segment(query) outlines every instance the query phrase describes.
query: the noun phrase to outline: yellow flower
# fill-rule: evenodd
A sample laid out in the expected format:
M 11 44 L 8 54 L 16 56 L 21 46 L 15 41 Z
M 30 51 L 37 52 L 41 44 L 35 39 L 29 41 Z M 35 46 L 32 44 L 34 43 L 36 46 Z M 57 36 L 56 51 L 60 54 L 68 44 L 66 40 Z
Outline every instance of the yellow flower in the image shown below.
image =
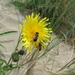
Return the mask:
M 40 47 L 41 46 L 44 47 L 46 42 L 48 42 L 50 37 L 51 37 L 51 34 L 49 34 L 53 31 L 52 30 L 51 28 L 47 28 L 48 24 L 50 24 L 50 22 L 47 22 L 50 20 L 46 18 L 46 17 L 42 19 L 40 17 L 38 13 L 35 17 L 33 12 L 31 15 L 27 15 L 24 21 L 23 25 L 19 24 L 21 29 L 21 33 L 22 31 L 21 36 L 21 42 L 23 42 L 23 43 L 22 47 L 23 45 L 30 53 L 34 47 L 35 48 L 39 49 L 39 43 L 41 43 Z

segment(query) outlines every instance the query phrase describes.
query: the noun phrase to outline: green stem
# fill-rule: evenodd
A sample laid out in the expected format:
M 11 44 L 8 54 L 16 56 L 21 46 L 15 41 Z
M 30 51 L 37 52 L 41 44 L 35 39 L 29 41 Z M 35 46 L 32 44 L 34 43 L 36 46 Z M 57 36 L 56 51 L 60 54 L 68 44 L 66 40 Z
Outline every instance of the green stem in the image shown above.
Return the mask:
M 21 33 L 20 33 L 17 44 L 15 48 L 15 52 L 17 49 L 20 41 L 20 37 Z M 12 57 L 11 56 L 8 62 L 9 65 L 10 62 Z
M 9 65 L 9 64 L 11 60 L 11 56 L 7 64 Z
M 15 48 L 15 50 L 17 50 L 20 40 L 20 36 L 19 36 L 17 44 Z M 21 33 L 20 34 L 21 36 Z

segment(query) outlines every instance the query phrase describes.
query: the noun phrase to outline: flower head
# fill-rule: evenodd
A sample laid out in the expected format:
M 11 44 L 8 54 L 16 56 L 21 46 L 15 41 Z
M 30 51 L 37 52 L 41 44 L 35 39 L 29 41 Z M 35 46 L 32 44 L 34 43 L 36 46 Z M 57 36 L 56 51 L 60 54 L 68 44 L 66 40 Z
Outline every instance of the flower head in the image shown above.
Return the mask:
M 21 40 L 23 43 L 23 45 L 21 46 L 23 46 L 27 49 L 28 49 L 29 52 L 35 47 L 39 49 L 38 45 L 39 47 L 39 43 L 43 44 L 41 45 L 42 47 L 46 44 L 45 43 L 49 41 L 49 39 L 51 36 L 50 32 L 52 32 L 52 29 L 51 28 L 47 28 L 47 25 L 51 23 L 47 21 L 49 21 L 50 20 L 46 18 L 46 17 L 42 19 L 40 17 L 38 13 L 35 17 L 33 12 L 31 15 L 27 15 L 22 26 L 20 23 L 21 33 L 22 31 L 21 36 Z

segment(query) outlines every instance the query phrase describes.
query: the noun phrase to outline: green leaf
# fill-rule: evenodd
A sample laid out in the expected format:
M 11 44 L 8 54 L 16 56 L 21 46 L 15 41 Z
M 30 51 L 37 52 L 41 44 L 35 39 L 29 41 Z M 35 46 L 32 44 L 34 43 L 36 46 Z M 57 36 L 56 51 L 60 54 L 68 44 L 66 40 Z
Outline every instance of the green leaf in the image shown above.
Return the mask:
M 66 68 L 67 67 L 68 67 L 75 63 L 75 58 L 74 58 L 64 66 L 57 72 L 59 72 Z
M 7 35 L 7 34 L 16 33 L 18 31 L 6 31 L 8 32 L 1 33 L 0 36 Z
M 7 66 L 7 62 L 5 60 L 1 59 L 0 58 L 0 63 L 5 63 Z
M 5 72 L 1 71 L 0 70 L 0 75 L 5 75 Z
M 6 49 L 1 43 L 0 46 L 6 50 Z

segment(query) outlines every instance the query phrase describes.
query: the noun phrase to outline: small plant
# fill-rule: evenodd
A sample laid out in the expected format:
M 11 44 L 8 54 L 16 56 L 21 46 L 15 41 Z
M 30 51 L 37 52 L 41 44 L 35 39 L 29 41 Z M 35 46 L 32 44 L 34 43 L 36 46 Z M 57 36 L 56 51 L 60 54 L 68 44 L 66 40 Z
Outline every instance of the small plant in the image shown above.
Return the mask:
M 28 9 L 35 13 L 33 13 L 28 15 L 27 14 L 24 20 L 23 24 L 19 24 L 20 30 L 21 31 L 19 36 L 18 41 L 15 48 L 14 47 L 14 51 L 11 55 L 9 60 L 7 61 L 1 58 L 0 59 L 0 74 L 3 75 L 9 75 L 11 71 L 15 70 L 13 69 L 18 69 L 18 70 L 22 69 L 21 72 L 18 73 L 18 75 L 22 75 L 23 72 L 23 75 L 30 75 L 31 73 L 31 71 L 35 64 L 39 59 L 43 57 L 55 47 L 61 42 L 62 42 L 62 39 L 65 40 L 65 38 L 74 38 L 75 36 L 74 34 L 75 30 L 74 21 L 75 23 L 74 15 L 75 15 L 73 10 L 75 5 L 75 1 L 73 0 L 26 0 L 22 2 L 22 0 L 11 0 L 13 5 L 15 5 L 16 8 L 19 9 L 22 14 L 24 14 L 26 8 L 27 9 Z M 75 67 L 74 67 L 70 70 L 66 72 L 62 73 L 58 73 L 60 72 L 65 69 L 65 68 L 70 67 L 75 64 L 75 58 L 73 58 L 73 59 L 58 71 L 55 75 L 73 75 L 75 74 L 74 70 L 75 72 Z M 10 31 L 6 32 L 2 33 L 1 32 L 0 37 L 4 35 L 12 33 L 16 33 L 16 31 Z M 57 39 L 57 38 L 53 36 L 53 32 L 58 35 L 61 39 Z M 4 48 L 6 51 L 6 48 L 1 44 L 0 43 L 0 47 Z M 73 46 L 75 45 L 73 40 Z M 21 46 L 21 49 L 19 49 L 19 46 Z M 55 38 L 52 38 L 53 37 Z
M 0 59 L 1 61 L 1 65 L 0 63 L 1 67 L 0 67 L 1 69 L 0 74 L 3 73 L 2 75 L 6 75 L 7 74 L 14 69 L 19 68 L 28 64 L 29 66 L 25 74 L 28 75 L 29 75 L 29 72 L 32 67 L 30 67 L 30 65 L 34 65 L 36 63 L 37 59 L 39 59 L 45 55 L 47 53 L 48 53 L 54 46 L 55 48 L 56 43 L 59 44 L 59 42 L 56 42 L 55 44 L 51 45 L 51 48 L 48 48 L 49 45 L 51 40 L 53 30 L 52 32 L 52 28 L 49 28 L 47 27 L 50 23 L 48 18 L 46 17 L 42 19 L 40 16 L 40 14 L 35 15 L 33 12 L 31 15 L 27 15 L 25 18 L 23 25 L 21 24 L 19 24 L 21 31 L 21 33 L 20 33 L 18 41 L 13 53 L 12 53 L 10 58 L 8 62 L 4 61 L 6 60 Z M 1 35 L 9 33 L 13 33 L 17 31 L 9 31 L 11 32 L 7 32 L 0 34 Z M 22 46 L 22 49 L 19 50 L 18 48 L 21 42 Z M 2 47 L 4 48 L 3 45 Z

